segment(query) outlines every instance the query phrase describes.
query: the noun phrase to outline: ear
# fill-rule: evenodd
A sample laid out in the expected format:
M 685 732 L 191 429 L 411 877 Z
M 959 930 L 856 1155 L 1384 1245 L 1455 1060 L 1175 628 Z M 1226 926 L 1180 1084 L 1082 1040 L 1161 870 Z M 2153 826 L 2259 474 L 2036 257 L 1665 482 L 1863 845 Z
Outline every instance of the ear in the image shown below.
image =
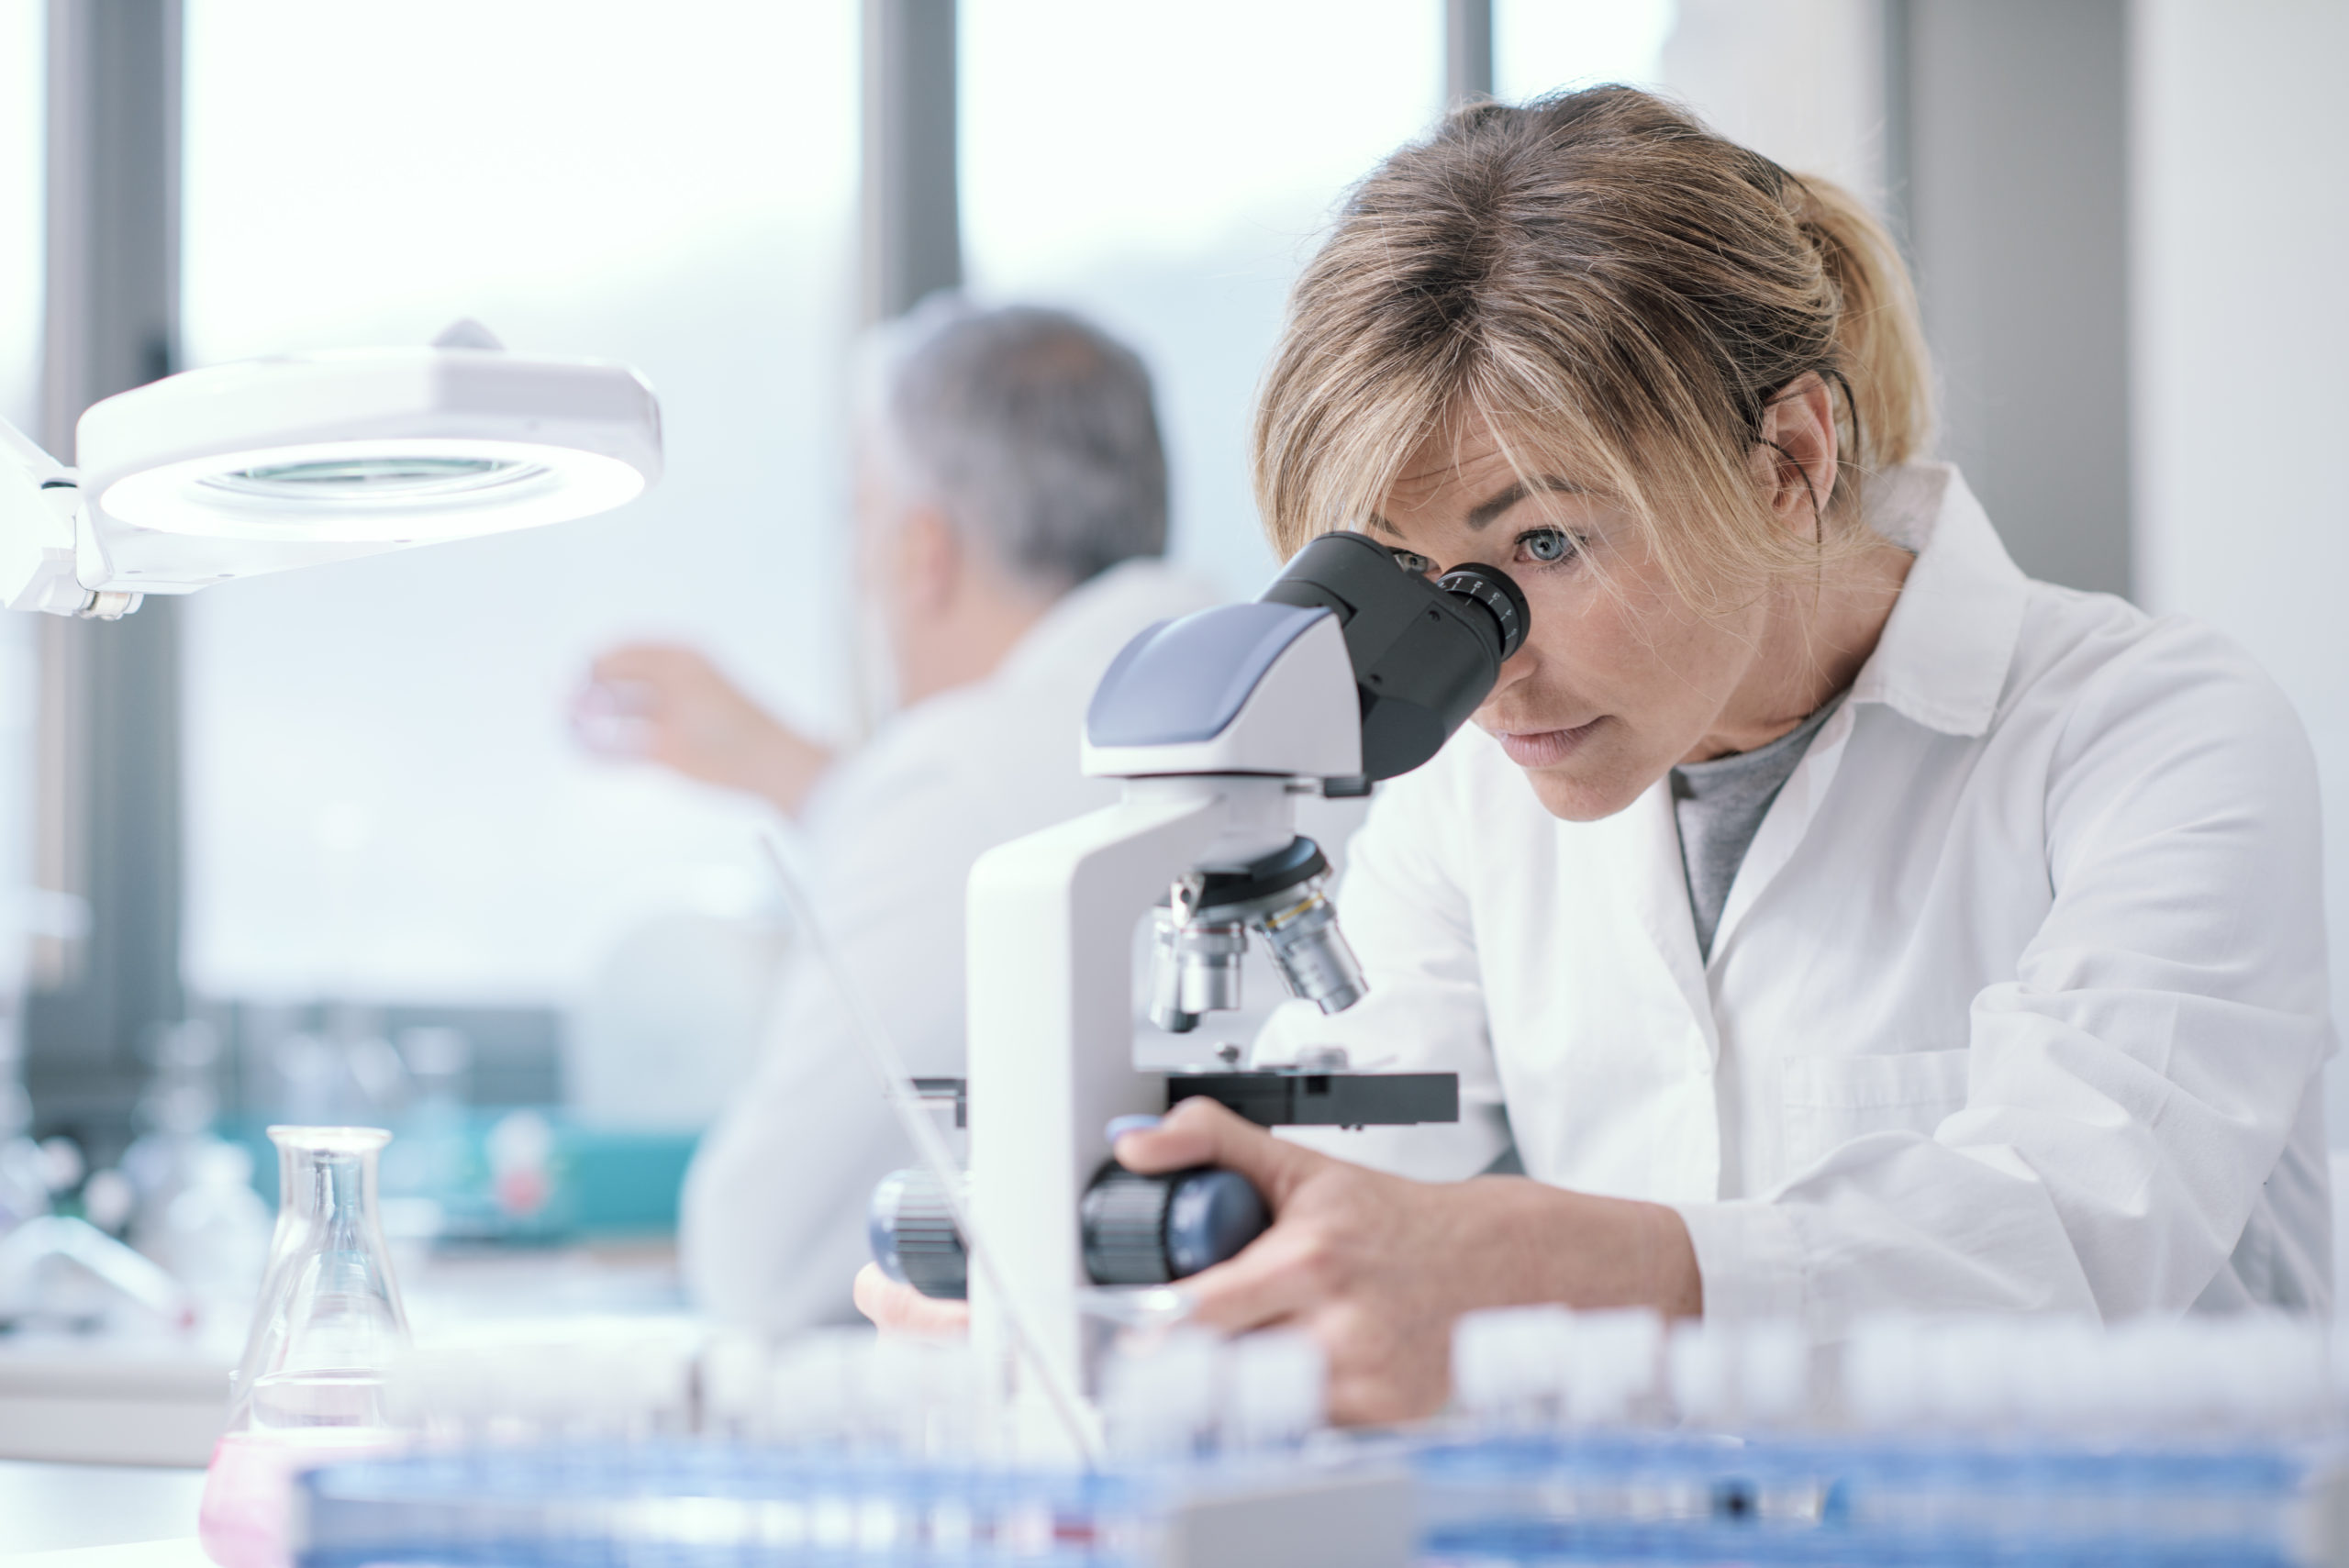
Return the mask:
M 895 570 L 899 578 L 904 603 L 916 615 L 934 615 L 944 611 L 959 595 L 966 562 L 961 540 L 952 522 L 941 508 L 928 504 L 912 506 L 902 515 L 897 527 Z
M 1765 410 L 1761 431 L 1751 456 L 1752 469 L 1779 526 L 1805 539 L 1823 539 L 1823 517 L 1830 505 L 1838 471 L 1839 446 L 1831 392 L 1821 376 L 1809 372 L 1787 387 Z

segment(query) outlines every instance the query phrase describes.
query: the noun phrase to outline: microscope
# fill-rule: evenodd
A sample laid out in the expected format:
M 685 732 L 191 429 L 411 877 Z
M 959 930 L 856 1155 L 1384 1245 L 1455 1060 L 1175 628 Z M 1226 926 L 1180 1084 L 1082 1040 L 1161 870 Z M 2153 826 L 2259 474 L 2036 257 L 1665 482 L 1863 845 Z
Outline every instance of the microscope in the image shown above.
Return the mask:
M 1256 602 L 1222 606 L 1147 628 L 1119 653 L 1097 689 L 1085 719 L 1081 762 L 1087 775 L 1125 780 L 1118 804 L 989 851 L 974 866 L 969 886 L 968 1086 L 925 1080 L 924 1093 L 954 1094 L 969 1131 L 968 1210 L 994 1266 L 971 1272 L 947 1206 L 922 1173 L 892 1175 L 875 1195 L 872 1233 L 882 1267 L 930 1296 L 971 1297 L 974 1342 L 985 1367 L 1010 1366 L 1011 1315 L 1064 1388 L 1081 1387 L 1084 1295 L 1093 1287 L 1164 1284 L 1234 1254 L 1267 1225 L 1263 1199 L 1238 1173 L 1210 1169 L 1141 1177 L 1105 1159 L 1102 1141 L 1108 1121 L 1204 1094 L 1260 1125 L 1403 1125 L 1458 1119 L 1453 1074 L 1347 1073 L 1335 1054 L 1283 1070 L 1144 1073 L 1134 1066 L 1131 948 L 1140 918 L 1153 917 L 1152 1021 L 1185 1034 L 1208 1012 L 1238 1007 L 1241 958 L 1252 932 L 1267 945 L 1289 991 L 1331 1015 L 1354 1005 L 1367 988 L 1325 889 L 1330 869 L 1319 847 L 1295 830 L 1299 797 L 1353 795 L 1428 762 L 1483 700 L 1527 634 L 1529 606 L 1506 573 L 1476 563 L 1437 573 L 1426 561 L 1348 531 L 1322 536 L 1299 552 Z M 1012 1389 L 1015 1442 L 1056 1447 L 1034 1406 L 1034 1389 Z

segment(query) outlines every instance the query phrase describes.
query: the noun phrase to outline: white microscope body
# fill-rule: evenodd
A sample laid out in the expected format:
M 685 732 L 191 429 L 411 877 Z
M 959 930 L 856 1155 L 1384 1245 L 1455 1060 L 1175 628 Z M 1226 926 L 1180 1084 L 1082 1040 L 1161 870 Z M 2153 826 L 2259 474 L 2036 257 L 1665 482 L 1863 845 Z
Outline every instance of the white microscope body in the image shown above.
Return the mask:
M 1471 566 L 1432 582 L 1360 534 L 1336 534 L 1310 545 L 1259 603 L 1224 606 L 1147 630 L 1118 658 L 1094 696 L 1081 757 L 1086 774 L 1126 780 L 1119 804 L 993 850 L 975 864 L 969 885 L 968 1094 L 971 1217 L 994 1266 L 969 1275 L 974 1341 L 991 1384 L 1009 1378 L 1008 1439 L 1027 1452 L 1065 1451 L 1065 1427 L 1015 1366 L 1013 1314 L 1063 1389 L 1083 1386 L 1081 1296 L 1104 1280 L 1079 1208 L 1107 1154 L 1103 1129 L 1113 1117 L 1167 1108 L 1167 1079 L 1134 1067 L 1131 951 L 1138 920 L 1158 902 L 1161 1027 L 1187 1029 L 1203 1009 L 1237 1006 L 1236 991 L 1219 991 L 1252 929 L 1271 945 L 1292 991 L 1335 1013 L 1364 989 L 1323 895 L 1319 851 L 1296 834 L 1299 796 L 1353 793 L 1425 761 L 1478 704 L 1523 636 L 1525 601 L 1502 573 Z
M 1221 729 L 1203 739 L 1154 745 L 1084 745 L 1085 772 L 1129 780 L 1119 804 L 992 851 L 975 864 L 970 884 L 969 1059 L 973 1220 L 996 1256 L 996 1279 L 1016 1293 L 1037 1353 L 1055 1362 L 1068 1388 L 1081 1385 L 1079 1294 L 1089 1287 L 1077 1222 L 1080 1200 L 1104 1154 L 1103 1130 L 1112 1117 L 1165 1109 L 1164 1078 L 1134 1069 L 1131 950 L 1136 919 L 1186 871 L 1238 871 L 1294 841 L 1297 796 L 1363 771 L 1354 676 L 1336 617 L 1328 612 L 1246 605 L 1303 620 Z M 974 1337 L 985 1366 L 1008 1359 L 1002 1306 L 973 1277 Z M 1021 1425 L 1023 1440 L 1052 1429 L 1036 1419 Z

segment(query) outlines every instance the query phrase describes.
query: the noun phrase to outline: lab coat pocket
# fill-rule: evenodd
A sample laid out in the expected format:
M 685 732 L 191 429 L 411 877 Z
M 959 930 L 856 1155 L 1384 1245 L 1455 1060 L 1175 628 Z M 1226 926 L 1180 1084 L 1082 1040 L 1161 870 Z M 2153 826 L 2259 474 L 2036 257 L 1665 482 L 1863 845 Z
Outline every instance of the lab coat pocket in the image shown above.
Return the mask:
M 1911 1131 L 1930 1135 L 1941 1121 L 1962 1107 L 1967 1095 L 1968 1049 L 1829 1057 L 1798 1057 L 1787 1059 L 1781 1097 L 1787 1174 L 1803 1171 L 1840 1146 L 1866 1134 L 1884 1131 Z

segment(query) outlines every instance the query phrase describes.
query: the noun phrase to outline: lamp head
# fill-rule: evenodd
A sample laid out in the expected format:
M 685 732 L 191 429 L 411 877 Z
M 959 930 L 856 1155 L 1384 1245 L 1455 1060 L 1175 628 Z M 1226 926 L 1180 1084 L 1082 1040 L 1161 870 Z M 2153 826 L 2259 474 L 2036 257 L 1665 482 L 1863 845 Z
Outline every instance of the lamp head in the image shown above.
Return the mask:
M 662 471 L 658 401 L 640 377 L 620 364 L 509 355 L 476 328 L 429 348 L 374 350 L 278 357 L 185 372 L 99 402 L 83 413 L 75 431 L 80 474 L 59 469 L 27 473 L 45 507 L 28 506 L 21 484 L 0 510 L 0 600 L 14 607 L 102 613 L 144 593 L 187 593 L 223 581 L 408 547 L 570 520 L 613 508 L 639 495 Z M 39 551 L 27 552 L 28 533 L 47 527 Z M 18 467 L 36 470 L 17 442 Z

